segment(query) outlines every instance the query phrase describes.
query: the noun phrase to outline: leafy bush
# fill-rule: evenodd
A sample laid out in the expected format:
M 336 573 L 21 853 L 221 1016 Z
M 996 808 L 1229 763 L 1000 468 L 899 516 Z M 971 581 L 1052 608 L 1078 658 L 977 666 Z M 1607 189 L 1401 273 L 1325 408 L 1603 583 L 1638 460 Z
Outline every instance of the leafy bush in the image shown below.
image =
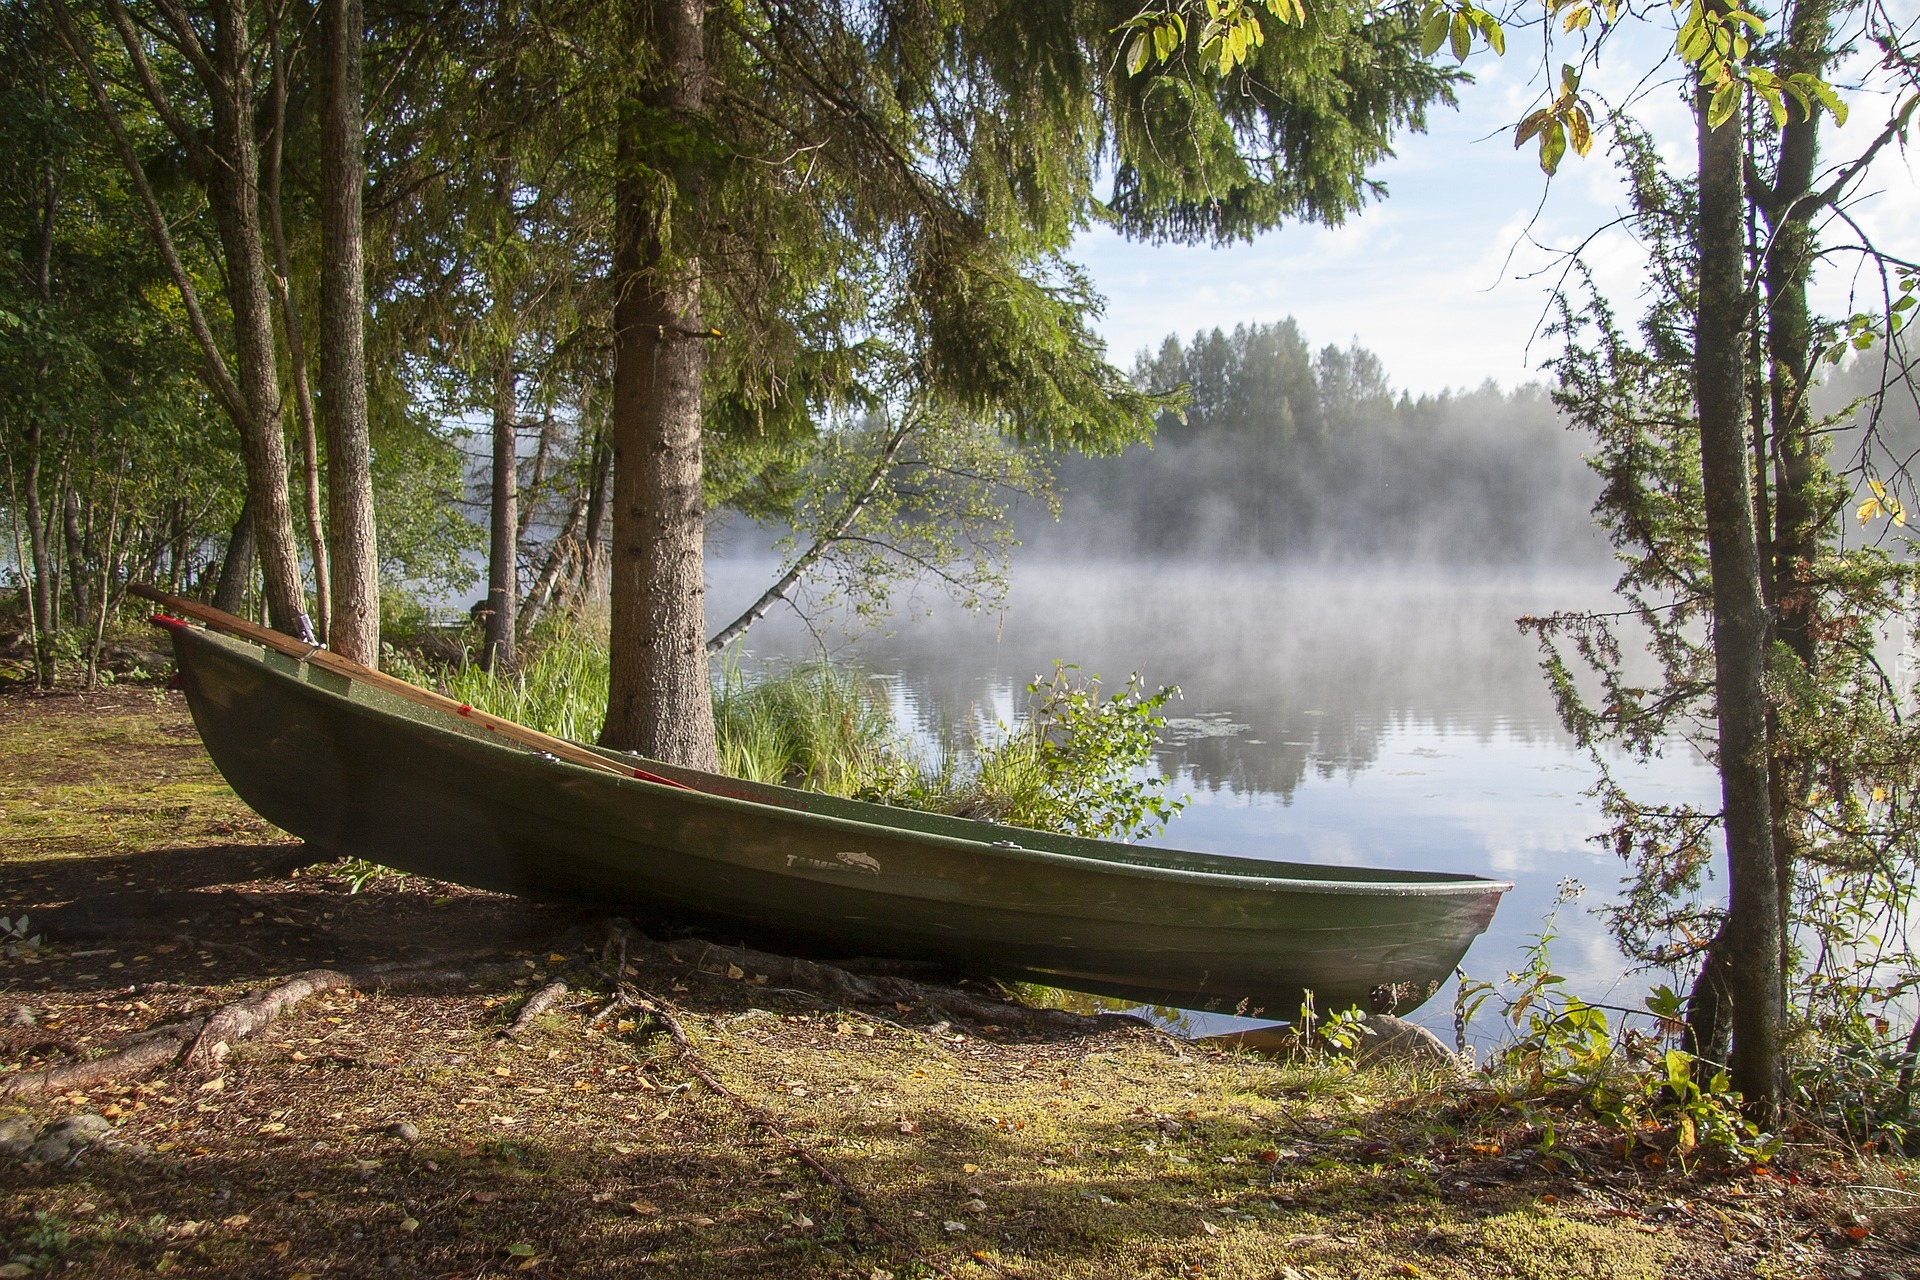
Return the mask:
M 1497 1001 L 1512 1038 L 1487 1066 L 1488 1073 L 1518 1100 L 1572 1100 L 1616 1136 L 1616 1149 L 1623 1155 L 1645 1146 L 1644 1161 L 1655 1166 L 1672 1161 L 1685 1171 L 1711 1153 L 1763 1165 L 1781 1148 L 1780 1140 L 1747 1120 L 1725 1069 L 1686 1053 L 1677 1043 L 1682 1030 L 1680 997 L 1663 985 L 1646 998 L 1644 1011 L 1622 1010 L 1617 1028 L 1606 1010 L 1564 990 L 1564 979 L 1552 970 L 1550 947 L 1554 936 L 1550 924 L 1526 951 L 1527 963 L 1502 986 L 1461 978 L 1455 1006 L 1457 1042 L 1464 1053 L 1468 1025 L 1486 1002 Z M 1644 1016 L 1651 1029 L 1627 1026 L 1628 1016 Z M 1547 1149 L 1557 1145 L 1551 1121 L 1545 1125 Z

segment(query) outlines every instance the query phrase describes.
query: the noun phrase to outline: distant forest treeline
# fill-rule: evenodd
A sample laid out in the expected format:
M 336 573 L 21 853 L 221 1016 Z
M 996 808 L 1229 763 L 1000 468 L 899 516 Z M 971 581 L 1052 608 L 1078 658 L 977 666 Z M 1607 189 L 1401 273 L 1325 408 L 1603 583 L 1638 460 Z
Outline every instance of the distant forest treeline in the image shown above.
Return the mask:
M 1137 383 L 1160 392 L 1188 383 L 1192 395 L 1184 419 L 1164 414 L 1155 443 L 1110 458 L 1062 457 L 1055 461 L 1064 506 L 1059 524 L 1037 518 L 1022 522 L 1021 538 L 1038 554 L 1265 559 L 1395 559 L 1474 564 L 1607 563 L 1607 548 L 1588 518 L 1600 484 L 1582 460 L 1583 441 L 1563 425 L 1546 388 L 1533 383 L 1505 392 L 1490 382 L 1477 390 L 1413 397 L 1395 393 L 1379 358 L 1359 345 L 1312 350 L 1293 319 L 1197 333 L 1189 343 L 1170 335 L 1156 353 L 1142 352 L 1133 371 Z

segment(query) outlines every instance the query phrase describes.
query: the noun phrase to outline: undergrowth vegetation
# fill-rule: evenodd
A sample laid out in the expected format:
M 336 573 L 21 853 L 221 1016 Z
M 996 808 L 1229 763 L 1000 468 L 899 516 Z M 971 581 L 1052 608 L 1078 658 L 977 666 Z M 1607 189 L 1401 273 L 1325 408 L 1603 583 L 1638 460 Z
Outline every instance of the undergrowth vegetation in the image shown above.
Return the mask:
M 1185 803 L 1165 795 L 1166 779 L 1149 767 L 1163 708 L 1178 692 L 1170 687 L 1149 693 L 1136 672 L 1113 694 L 1103 693 L 1101 678 L 1064 663 L 1029 685 L 1027 712 L 1012 725 L 968 726 L 959 742 L 930 754 L 917 748 L 895 721 L 881 684 L 854 669 L 823 662 L 797 663 L 747 676 L 736 660 L 722 666 L 712 695 L 722 771 L 748 780 L 809 788 L 836 795 L 1096 838 L 1132 840 L 1158 831 Z M 597 738 L 608 697 L 608 653 L 604 625 L 589 617 L 563 616 L 545 621 L 523 647 L 523 660 L 512 670 L 486 671 L 468 660 L 435 663 L 403 650 L 390 650 L 383 663 L 391 674 L 439 689 L 467 703 L 556 736 L 584 742 Z

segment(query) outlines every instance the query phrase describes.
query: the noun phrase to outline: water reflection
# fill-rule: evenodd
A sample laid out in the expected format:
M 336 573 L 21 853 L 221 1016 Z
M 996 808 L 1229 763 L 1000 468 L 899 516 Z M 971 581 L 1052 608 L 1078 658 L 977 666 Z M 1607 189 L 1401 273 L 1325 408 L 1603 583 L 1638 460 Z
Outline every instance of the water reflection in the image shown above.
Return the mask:
M 1516 629 L 1516 617 L 1606 602 L 1604 580 L 1229 567 L 1031 564 L 1018 567 L 1004 611 L 982 618 L 943 608 L 856 641 L 827 642 L 893 683 L 895 710 L 928 741 L 952 740 L 965 726 L 1011 719 L 1030 679 L 1065 658 L 1116 683 L 1130 671 L 1183 688 L 1155 763 L 1192 802 L 1155 843 L 1274 859 L 1469 872 L 1513 880 L 1517 886 L 1465 962 L 1475 976 L 1496 976 L 1520 964 L 1522 950 L 1553 912 L 1560 881 L 1573 876 L 1594 892 L 1557 912 L 1556 969 L 1585 997 L 1632 1004 L 1653 976 L 1631 976 L 1592 910 L 1617 884 L 1621 865 L 1588 842 L 1600 825 L 1597 805 L 1584 795 L 1594 771 L 1557 723 L 1531 638 Z M 1709 801 L 1718 785 L 1696 752 L 1679 743 L 1665 758 L 1622 770 L 1649 799 Z M 815 653 L 822 637 L 777 613 L 749 638 L 758 659 L 789 658 Z M 717 561 L 709 590 L 713 617 L 761 590 L 771 566 Z M 1449 991 L 1424 1008 L 1421 1021 L 1448 1023 Z

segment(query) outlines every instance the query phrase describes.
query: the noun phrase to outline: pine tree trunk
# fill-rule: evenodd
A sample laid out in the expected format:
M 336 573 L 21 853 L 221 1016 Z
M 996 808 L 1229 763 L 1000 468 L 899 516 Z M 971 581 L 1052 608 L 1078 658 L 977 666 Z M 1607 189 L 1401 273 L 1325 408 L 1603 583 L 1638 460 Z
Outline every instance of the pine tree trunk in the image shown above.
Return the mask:
M 495 372 L 492 413 L 492 470 L 487 620 L 480 661 L 481 669 L 491 671 L 497 665 L 511 670 L 515 660 L 515 632 L 518 612 L 517 581 L 518 382 L 514 364 L 514 347 L 509 334 Z
M 321 386 L 327 444 L 329 545 L 333 611 L 329 627 L 331 649 L 366 666 L 377 666 L 380 652 L 378 562 L 371 468 L 364 345 L 364 285 L 362 193 L 364 182 L 361 65 L 363 29 L 361 0 L 321 0 L 320 9 L 323 91 L 321 109 Z
M 1739 111 L 1717 128 L 1708 127 L 1706 91 L 1697 100 L 1699 150 L 1698 311 L 1695 329 L 1695 376 L 1713 603 L 1720 767 L 1729 871 L 1729 904 L 1723 933 L 1732 1001 L 1731 1075 L 1756 1116 L 1769 1119 L 1778 1111 L 1783 987 L 1777 867 L 1773 850 L 1764 674 L 1769 622 L 1763 599 L 1748 463 L 1743 332 L 1749 310 L 1744 289 L 1744 140 Z
M 244 0 L 214 0 L 210 7 L 214 36 L 213 60 L 221 79 L 206 86 L 212 106 L 212 149 L 219 160 L 208 174 L 209 196 L 225 260 L 226 290 L 231 308 L 237 384 L 242 401 L 239 425 L 268 616 L 274 629 L 297 636 L 310 634 L 288 493 L 286 455 L 280 420 L 277 356 L 259 207 L 260 156 L 255 128 L 254 51 Z
M 704 0 L 659 0 L 639 5 L 638 26 L 659 56 L 641 110 L 627 112 L 620 125 L 617 161 L 614 341 L 614 543 L 611 581 L 610 700 L 602 744 L 695 768 L 718 768 L 709 674 L 704 643 L 703 520 L 701 430 L 706 338 L 700 308 L 701 263 L 696 250 L 702 189 L 696 123 L 705 103 Z M 663 112 L 671 123 L 667 131 L 648 126 L 645 117 Z M 674 184 L 670 200 L 656 199 L 661 181 Z

